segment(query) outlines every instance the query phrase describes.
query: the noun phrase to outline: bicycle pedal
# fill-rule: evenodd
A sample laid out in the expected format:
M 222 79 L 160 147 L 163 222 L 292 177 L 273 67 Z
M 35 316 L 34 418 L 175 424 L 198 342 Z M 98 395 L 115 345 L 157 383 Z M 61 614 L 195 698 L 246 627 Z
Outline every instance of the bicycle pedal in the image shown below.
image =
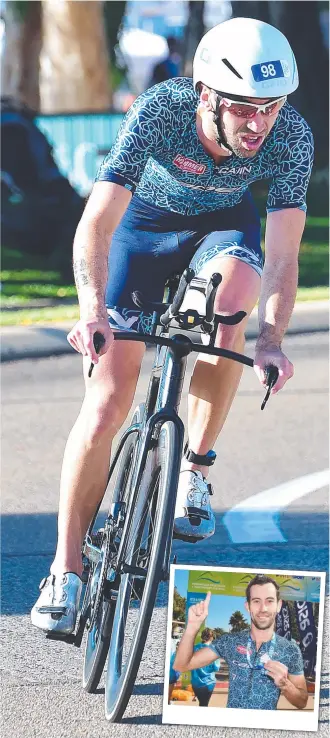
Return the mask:
M 74 644 L 74 643 L 76 636 L 73 634 L 58 633 L 50 631 L 46 633 L 46 638 L 49 640 L 54 640 L 68 643 L 69 644 Z
M 202 537 L 198 538 L 192 538 L 188 536 L 181 534 L 180 535 L 173 532 L 173 540 L 177 540 L 189 543 L 194 544 L 201 541 L 201 540 L 205 540 Z
M 49 614 L 51 615 L 53 619 L 59 619 L 64 615 L 66 615 L 67 609 L 66 607 L 62 606 L 44 606 L 36 608 L 38 612 L 44 614 Z

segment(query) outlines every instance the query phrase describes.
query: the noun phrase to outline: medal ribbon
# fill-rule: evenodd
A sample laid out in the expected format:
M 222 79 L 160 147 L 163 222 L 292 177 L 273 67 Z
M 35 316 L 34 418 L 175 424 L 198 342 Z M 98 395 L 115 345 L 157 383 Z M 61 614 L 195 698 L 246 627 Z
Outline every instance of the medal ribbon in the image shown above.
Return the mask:
M 259 659 L 259 663 L 252 665 L 251 660 L 252 644 L 252 640 L 250 636 L 249 637 L 247 647 L 247 652 L 246 656 L 249 667 L 253 669 L 253 668 L 262 669 L 264 668 L 264 664 L 260 662 L 260 656 Z M 267 648 L 266 652 L 268 655 L 270 660 L 272 659 L 275 649 L 275 645 L 276 635 L 274 632 L 271 640 L 269 648 Z

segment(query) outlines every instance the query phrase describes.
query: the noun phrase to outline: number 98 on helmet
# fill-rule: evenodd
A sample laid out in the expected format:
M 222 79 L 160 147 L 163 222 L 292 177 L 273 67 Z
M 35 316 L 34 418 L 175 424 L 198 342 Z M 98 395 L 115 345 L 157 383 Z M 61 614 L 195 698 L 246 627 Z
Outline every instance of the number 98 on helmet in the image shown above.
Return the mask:
M 279 30 L 269 24 L 251 18 L 233 18 L 213 27 L 203 36 L 196 50 L 193 65 L 193 81 L 195 89 L 200 82 L 212 89 L 230 96 L 261 98 L 276 98 L 290 94 L 297 89 L 299 82 L 298 72 L 295 58 L 289 42 Z

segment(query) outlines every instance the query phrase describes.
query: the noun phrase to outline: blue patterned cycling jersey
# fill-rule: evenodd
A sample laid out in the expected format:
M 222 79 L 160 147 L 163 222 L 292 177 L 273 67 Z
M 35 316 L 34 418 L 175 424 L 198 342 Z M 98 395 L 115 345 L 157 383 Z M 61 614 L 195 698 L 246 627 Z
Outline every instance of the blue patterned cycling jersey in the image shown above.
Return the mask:
M 256 651 L 255 642 L 251 640 L 252 650 L 248 659 L 248 647 L 250 636 L 250 630 L 245 630 L 235 634 L 225 634 L 208 646 L 220 657 L 226 661 L 229 668 L 229 690 L 227 708 L 272 710 L 276 708 L 280 693 L 280 689 L 275 684 L 272 678 L 267 675 L 263 668 L 259 668 L 261 656 L 269 652 L 270 641 L 262 644 L 258 651 Z M 302 657 L 298 644 L 275 634 L 274 650 L 270 658 L 287 666 L 289 675 L 300 675 L 304 674 Z
M 95 181 L 108 181 L 120 184 L 136 194 L 146 202 L 172 212 L 191 215 L 232 207 L 241 201 L 244 194 L 253 181 L 267 179 L 271 180 L 267 204 L 267 211 L 285 208 L 298 208 L 306 210 L 306 195 L 313 159 L 313 137 L 307 124 L 298 112 L 287 103 L 283 106 L 273 127 L 260 149 L 252 158 L 241 158 L 233 154 L 218 165 L 205 150 L 198 136 L 196 126 L 196 114 L 198 98 L 190 78 L 174 78 L 150 88 L 136 99 L 123 120 L 115 143 L 99 170 Z

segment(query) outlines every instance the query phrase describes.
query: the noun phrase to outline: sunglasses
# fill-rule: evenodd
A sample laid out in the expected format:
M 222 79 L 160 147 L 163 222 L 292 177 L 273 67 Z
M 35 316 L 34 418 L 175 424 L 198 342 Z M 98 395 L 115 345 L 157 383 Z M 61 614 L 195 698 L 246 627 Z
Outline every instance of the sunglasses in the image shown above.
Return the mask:
M 282 97 L 260 105 L 250 103 L 243 101 L 235 101 L 225 97 L 221 97 L 220 103 L 230 110 L 231 113 L 239 117 L 251 119 L 259 112 L 266 116 L 270 116 L 278 113 L 285 103 L 287 98 L 286 96 L 282 96 Z

